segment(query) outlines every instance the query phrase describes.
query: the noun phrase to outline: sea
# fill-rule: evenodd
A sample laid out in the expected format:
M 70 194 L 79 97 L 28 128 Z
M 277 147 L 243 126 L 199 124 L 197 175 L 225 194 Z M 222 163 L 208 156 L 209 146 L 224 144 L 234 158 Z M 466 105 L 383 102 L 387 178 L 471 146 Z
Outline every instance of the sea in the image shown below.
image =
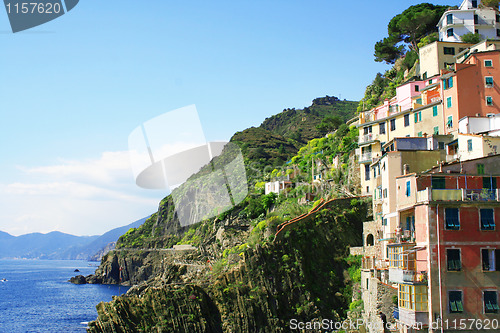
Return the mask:
M 121 295 L 127 291 L 128 287 L 113 285 L 76 285 L 67 281 L 72 277 L 80 274 L 85 276 L 94 272 L 98 263 L 76 260 L 0 260 L 0 333 L 48 332 L 52 333 L 67 332 L 86 332 L 87 323 L 97 318 L 97 312 L 95 306 L 102 301 L 110 301 L 114 295 Z M 77 268 L 81 272 L 74 272 Z

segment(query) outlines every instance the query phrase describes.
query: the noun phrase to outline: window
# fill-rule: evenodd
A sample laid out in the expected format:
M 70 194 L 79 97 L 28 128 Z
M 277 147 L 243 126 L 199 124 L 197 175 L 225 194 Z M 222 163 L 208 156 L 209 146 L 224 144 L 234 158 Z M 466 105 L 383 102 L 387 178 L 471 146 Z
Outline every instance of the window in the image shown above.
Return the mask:
M 451 78 L 444 79 L 443 82 L 443 89 L 445 90 L 449 89 L 453 87 L 453 77 L 449 77 Z
M 489 88 L 493 87 L 494 83 L 493 78 L 492 76 L 486 76 L 485 79 L 485 85 L 488 89 Z
M 416 103 L 418 104 L 422 104 L 422 98 L 418 98 L 417 100 L 416 98 Z
M 385 126 L 385 122 L 381 123 L 379 125 L 379 132 L 380 134 L 384 134 L 386 133 Z
M 452 106 L 452 97 L 450 96 L 451 97 L 447 97 L 447 108 L 451 108 Z
M 411 216 L 407 216 L 406 219 L 406 230 L 414 231 L 415 229 L 415 216 L 413 215 Z
M 497 291 L 484 290 L 483 292 L 484 308 L 484 312 L 487 313 L 498 313 L 499 308 L 497 298 Z
M 370 168 L 369 164 L 365 164 L 365 179 L 366 181 L 370 180 Z
M 491 96 L 486 96 L 486 105 L 488 106 L 492 106 L 493 104 L 493 100 Z
M 484 60 L 484 66 L 486 67 L 490 67 L 494 66 L 492 64 L 492 60 Z M 498 15 L 497 16 L 498 18 Z
M 447 267 L 448 271 L 460 271 L 461 269 L 460 249 L 448 249 L 446 250 L 447 258 Z
M 498 14 L 496 14 L 496 21 L 497 23 L 500 22 L 500 15 Z
M 474 14 L 474 24 L 478 24 L 479 19 L 477 14 Z
M 431 181 L 431 185 L 432 189 L 446 189 L 445 182 L 445 178 L 443 177 L 432 177 Z
M 423 80 L 427 79 L 427 72 L 424 72 L 422 76 L 422 79 L 425 79 Z
M 459 213 L 459 209 L 457 208 L 445 208 L 445 229 L 450 230 L 459 230 L 460 228 Z
M 477 164 L 477 172 L 479 175 L 483 175 L 484 173 L 484 164 Z
M 422 131 L 418 132 L 417 135 L 418 137 L 422 137 L 423 135 Z
M 410 181 L 407 181 L 406 184 L 406 191 L 405 193 L 408 198 L 411 194 L 411 186 Z
M 414 115 L 414 122 L 416 123 L 421 121 L 422 119 L 421 115 L 421 111 L 417 112 L 415 112 Z
M 448 24 L 453 24 L 453 16 L 452 14 L 448 14 L 446 18 L 447 18 L 447 24 L 450 25 Z
M 477 0 L 473 0 L 471 1 L 472 3 L 472 8 L 477 8 Z
M 444 47 L 443 49 L 443 53 L 446 55 L 455 55 L 455 48 L 453 47 Z M 448 29 L 448 31 L 451 30 L 452 32 L 451 36 L 453 36 L 453 29 Z M 450 36 L 449 34 L 448 36 Z
M 447 119 L 447 127 L 449 128 L 453 127 L 453 117 L 451 116 L 450 115 Z
M 493 209 L 480 209 L 481 230 L 495 230 L 494 211 Z
M 448 292 L 449 306 L 449 312 L 452 313 L 459 313 L 463 312 L 463 310 L 462 291 L 450 291 Z
M 439 126 L 436 126 L 433 128 L 434 132 L 435 135 L 439 135 Z
M 445 145 L 444 142 L 438 142 L 438 149 L 443 150 L 445 149 Z
M 387 188 L 385 189 L 383 189 L 383 198 L 387 198 L 388 196 L 388 192 Z
M 472 151 L 472 139 L 468 139 L 467 142 L 467 151 L 470 152 Z
M 386 226 L 387 224 L 387 218 L 383 218 L 382 223 L 382 225 Z
M 433 117 L 436 117 L 438 114 L 438 109 L 437 105 L 434 105 L 432 111 L 433 109 Z
M 396 128 L 396 123 L 395 119 L 391 119 L 390 122 L 390 127 L 391 131 L 394 131 Z
M 500 250 L 498 249 L 481 249 L 481 251 L 482 267 L 483 271 L 500 271 Z
M 407 115 L 404 115 L 404 126 L 406 127 L 410 125 L 409 116 L 409 114 L 405 114 Z
M 447 28 L 447 37 L 452 37 L 454 34 L 453 28 L 449 28 L 448 30 Z
M 497 36 L 500 36 L 500 29 L 496 29 L 497 34 L 496 32 Z
M 496 177 L 483 177 L 483 189 L 490 189 L 492 190 L 497 188 L 497 186 Z
M 366 135 L 372 133 L 372 126 L 370 125 L 371 126 L 364 127 L 364 134 Z
M 399 293 L 398 297 L 399 301 L 399 307 L 409 309 L 413 311 L 424 312 L 428 311 L 427 303 L 428 305 L 428 290 L 427 286 L 423 285 L 413 285 L 399 284 Z
M 428 85 L 431 85 L 433 81 L 431 78 L 428 82 Z
M 419 92 L 419 87 L 420 86 L 416 85 L 414 87 L 415 92 Z

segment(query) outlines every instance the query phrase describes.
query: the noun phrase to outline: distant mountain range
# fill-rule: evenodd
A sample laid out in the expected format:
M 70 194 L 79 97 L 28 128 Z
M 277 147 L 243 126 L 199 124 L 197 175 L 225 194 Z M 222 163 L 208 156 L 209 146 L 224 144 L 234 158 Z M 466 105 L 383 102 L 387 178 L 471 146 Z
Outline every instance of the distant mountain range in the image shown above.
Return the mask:
M 100 236 L 76 236 L 56 231 L 45 234 L 39 233 L 34 233 L 17 236 L 13 236 L 5 232 L 0 231 L 0 259 L 16 258 L 37 259 L 70 259 L 97 260 L 108 251 L 114 248 L 114 246 L 119 237 L 131 228 L 136 228 L 142 224 L 148 217 L 146 217 L 125 226 L 113 229 Z

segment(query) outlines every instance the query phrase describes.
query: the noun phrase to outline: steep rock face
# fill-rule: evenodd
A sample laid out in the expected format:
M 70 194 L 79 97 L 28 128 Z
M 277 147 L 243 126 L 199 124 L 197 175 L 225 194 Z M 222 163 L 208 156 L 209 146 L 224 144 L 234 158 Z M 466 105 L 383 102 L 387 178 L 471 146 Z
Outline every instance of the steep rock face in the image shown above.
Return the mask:
M 90 323 L 88 332 L 211 332 L 222 332 L 222 326 L 220 314 L 208 295 L 201 288 L 194 286 L 188 286 L 181 288 L 172 286 L 159 289 L 148 288 L 143 297 L 117 297 L 110 303 L 101 302 L 97 307 L 98 315 L 103 319 Z
M 368 214 L 369 203 L 356 200 L 344 201 L 340 204 L 320 211 L 315 218 L 306 222 L 299 222 L 294 228 L 287 230 L 281 241 L 254 245 L 239 254 L 232 254 L 214 263 L 209 270 L 203 270 L 193 279 L 183 280 L 188 265 L 181 266 L 175 275 L 169 265 L 150 274 L 150 282 L 134 287 L 123 297 L 115 297 L 111 303 L 101 303 L 98 307 L 98 319 L 89 325 L 89 332 L 286 332 L 290 332 L 290 320 L 309 321 L 326 319 L 338 321 L 345 317 L 352 293 L 344 259 L 347 255 L 349 246 L 359 246 L 362 240 L 359 231 Z M 116 257 L 103 266 L 102 273 L 112 277 L 122 259 Z
M 87 277 L 87 282 L 92 283 L 134 285 L 155 278 L 168 283 L 175 281 L 179 274 L 187 273 L 187 268 L 180 269 L 185 265 L 180 264 L 184 262 L 198 260 L 200 256 L 190 251 L 177 251 L 170 249 L 148 249 L 144 250 L 134 249 L 113 250 L 103 258 L 101 264 L 93 276 Z

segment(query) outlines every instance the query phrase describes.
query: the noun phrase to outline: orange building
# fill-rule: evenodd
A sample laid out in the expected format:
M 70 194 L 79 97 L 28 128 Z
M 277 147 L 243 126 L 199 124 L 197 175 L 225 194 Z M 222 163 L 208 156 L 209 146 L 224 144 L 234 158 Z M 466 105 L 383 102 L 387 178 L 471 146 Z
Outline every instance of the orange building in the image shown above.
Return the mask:
M 458 130 L 458 121 L 462 118 L 468 116 L 485 116 L 492 114 L 500 113 L 500 50 L 496 50 L 477 53 L 472 53 L 466 57 L 462 63 L 456 63 L 454 72 L 445 73 L 441 77 L 442 84 L 443 108 L 445 133 L 453 132 Z

